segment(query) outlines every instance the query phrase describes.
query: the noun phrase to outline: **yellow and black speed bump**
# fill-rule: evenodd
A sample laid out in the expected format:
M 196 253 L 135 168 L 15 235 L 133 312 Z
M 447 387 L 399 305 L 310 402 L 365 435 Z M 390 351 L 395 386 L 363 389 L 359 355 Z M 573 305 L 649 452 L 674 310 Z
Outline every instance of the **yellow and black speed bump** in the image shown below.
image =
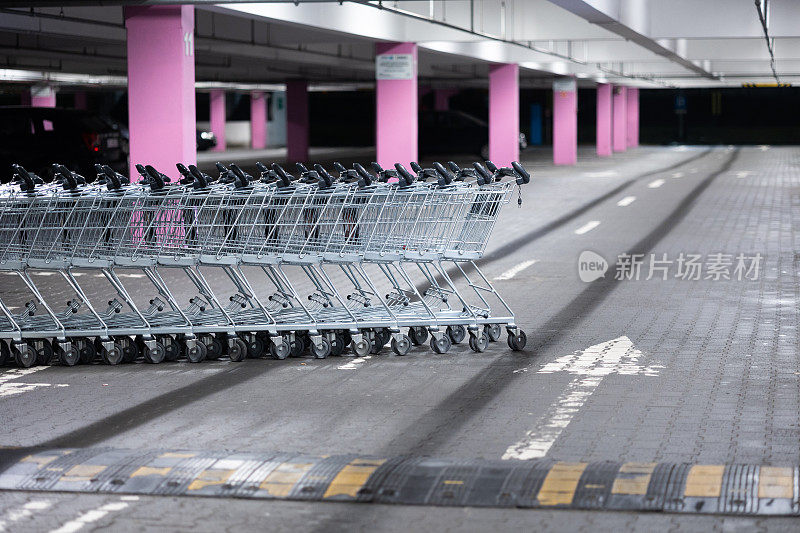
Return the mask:
M 139 450 L 89 448 L 81 449 L 0 449 L 0 490 L 11 490 L 172 495 L 427 505 L 646 511 L 751 515 L 800 515 L 800 471 L 797 466 L 705 465 L 654 463 L 519 461 L 497 461 L 411 457 L 381 457 L 353 455 L 316 456 L 290 453 L 238 453 L 203 451 Z

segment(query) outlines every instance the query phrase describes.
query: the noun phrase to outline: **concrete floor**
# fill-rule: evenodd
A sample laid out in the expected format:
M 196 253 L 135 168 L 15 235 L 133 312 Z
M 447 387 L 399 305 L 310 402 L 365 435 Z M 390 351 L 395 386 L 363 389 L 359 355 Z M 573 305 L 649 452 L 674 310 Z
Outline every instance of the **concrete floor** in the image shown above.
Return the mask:
M 800 463 L 800 405 L 796 260 L 797 238 L 794 226 L 800 177 L 800 147 L 676 147 L 639 148 L 603 161 L 582 152 L 578 166 L 555 168 L 534 152 L 526 163 L 535 170 L 533 184 L 523 189 L 521 209 L 513 201 L 502 214 L 481 267 L 497 283 L 529 337 L 526 351 L 514 354 L 501 342 L 476 355 L 463 343 L 444 356 L 419 347 L 403 359 L 385 352 L 349 369 L 345 359 L 186 363 L 151 365 L 51 367 L 0 384 L 0 392 L 15 386 L 22 392 L 0 396 L 0 446 L 28 446 L 213 449 L 440 456 L 493 459 L 541 451 L 554 460 L 793 465 Z M 105 515 L 79 529 L 210 531 L 243 527 L 296 530 L 441 529 L 646 530 L 676 528 L 688 530 L 789 529 L 797 523 L 781 519 L 619 513 L 441 508 L 151 497 L 123 500 L 118 496 L 0 492 L 0 530 L 49 530 L 106 505 Z M 631 364 L 590 382 L 558 367 L 592 347 L 603 354 L 622 345 Z M 603 256 L 611 266 L 605 279 L 589 284 L 578 279 L 578 257 L 587 249 Z M 613 281 L 620 254 L 644 254 L 640 280 Z M 699 280 L 677 278 L 679 254 L 701 254 L 704 269 Z M 762 256 L 757 279 L 736 279 L 736 255 Z M 652 255 L 670 260 L 665 280 L 657 269 L 647 281 Z M 22 296 L 15 284 L 0 280 L 2 297 Z M 730 279 L 716 279 L 712 263 L 724 270 L 727 261 Z

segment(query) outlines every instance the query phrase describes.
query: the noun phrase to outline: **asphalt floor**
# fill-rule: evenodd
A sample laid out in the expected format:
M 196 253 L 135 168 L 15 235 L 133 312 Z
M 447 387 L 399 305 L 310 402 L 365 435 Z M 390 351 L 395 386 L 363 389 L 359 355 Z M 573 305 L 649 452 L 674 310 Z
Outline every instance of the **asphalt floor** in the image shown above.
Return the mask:
M 583 149 L 575 167 L 552 167 L 540 151 L 524 154 L 523 161 L 533 172 L 533 182 L 502 213 L 480 266 L 515 311 L 529 342 L 523 352 L 511 352 L 503 339 L 480 355 L 462 344 L 439 356 L 423 345 L 402 358 L 387 351 L 355 362 L 350 358 L 225 361 L 216 362 L 38 367 L 24 376 L 7 367 L 0 374 L 0 447 L 88 447 L 299 452 L 322 455 L 346 453 L 521 460 L 656 462 L 793 466 L 800 464 L 800 405 L 796 258 L 800 149 L 796 147 L 642 147 L 602 160 Z M 116 531 L 314 530 L 444 530 L 531 529 L 552 531 L 599 530 L 796 530 L 797 519 L 643 513 L 434 507 L 7 491 L 0 493 L 0 531 L 89 531 L 111 527 Z M 27 297 L 13 276 L 0 276 L 0 297 L 17 307 Z M 607 265 L 606 277 L 585 283 L 589 262 L 602 263 Z M 71 296 L 46 275 L 39 282 L 57 298 Z M 85 274 L 92 297 L 104 298 L 108 288 Z M 170 287 L 188 299 L 188 285 L 177 278 Z

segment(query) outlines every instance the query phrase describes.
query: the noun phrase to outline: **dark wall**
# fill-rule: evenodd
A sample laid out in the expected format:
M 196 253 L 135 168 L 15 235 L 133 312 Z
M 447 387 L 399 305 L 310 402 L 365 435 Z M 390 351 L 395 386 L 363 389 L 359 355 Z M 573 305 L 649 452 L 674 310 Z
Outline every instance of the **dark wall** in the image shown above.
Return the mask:
M 374 91 L 351 91 L 349 92 L 309 92 L 309 128 L 310 146 L 373 146 L 375 141 L 375 96 Z
M 785 88 L 746 88 L 663 90 L 640 90 L 640 142 L 650 144 L 684 143 L 689 144 L 800 144 L 800 88 L 789 87 Z M 676 113 L 676 99 L 679 95 L 685 98 L 685 114 Z

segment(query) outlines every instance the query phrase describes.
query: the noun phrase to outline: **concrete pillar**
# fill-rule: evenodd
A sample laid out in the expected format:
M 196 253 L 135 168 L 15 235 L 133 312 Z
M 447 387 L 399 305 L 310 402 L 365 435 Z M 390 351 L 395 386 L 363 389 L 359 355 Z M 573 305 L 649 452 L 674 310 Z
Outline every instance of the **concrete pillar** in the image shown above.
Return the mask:
M 151 164 L 160 171 L 176 179 L 179 177 L 175 164 L 179 161 L 187 165 L 196 163 L 195 69 L 194 64 L 194 11 L 193 6 L 171 6 L 125 7 L 124 12 L 127 35 L 128 90 L 131 176 L 139 176 L 134 167 L 136 163 Z
M 576 81 L 571 78 L 554 80 L 553 87 L 553 160 L 555 165 L 574 165 L 577 161 L 577 90 Z
M 264 149 L 267 145 L 267 111 L 266 111 L 267 97 L 263 92 L 255 91 L 251 93 L 251 113 L 250 117 L 251 135 L 251 148 L 256 149 Z
M 225 91 L 218 89 L 210 91 L 210 127 L 211 131 L 216 137 L 217 143 L 213 150 L 216 151 L 222 151 L 226 150 L 226 100 Z
M 639 88 L 628 88 L 626 101 L 627 105 L 626 113 L 627 115 L 627 147 L 637 147 L 639 144 Z
M 626 87 L 619 86 L 615 86 L 613 90 L 613 152 L 619 152 L 627 150 L 627 92 Z
M 612 121 L 613 117 L 612 86 L 609 84 L 597 84 L 596 141 L 596 150 L 598 156 L 605 157 L 612 155 L 612 138 L 613 130 Z
M 508 64 L 496 64 L 489 67 L 489 159 L 499 166 L 507 166 L 519 158 L 519 80 L 518 74 L 519 68 L 517 64 L 512 63 Z
M 418 157 L 418 104 L 417 81 L 417 44 L 408 42 L 402 43 L 376 43 L 376 148 L 377 162 L 384 167 L 391 167 L 398 162 L 408 166 L 411 161 L 416 161 Z
M 32 86 L 30 94 L 30 105 L 33 107 L 47 107 L 52 108 L 56 106 L 56 90 L 51 86 L 44 85 L 40 86 Z
M 84 91 L 77 91 L 74 96 L 74 108 L 80 110 L 85 110 L 88 108 L 87 101 L 87 93 Z
M 458 91 L 453 89 L 434 89 L 434 107 L 435 111 L 445 111 L 449 110 L 449 100 L 451 96 L 455 95 Z
M 287 159 L 291 162 L 307 162 L 309 155 L 309 123 L 307 82 L 303 80 L 289 80 L 287 85 Z

